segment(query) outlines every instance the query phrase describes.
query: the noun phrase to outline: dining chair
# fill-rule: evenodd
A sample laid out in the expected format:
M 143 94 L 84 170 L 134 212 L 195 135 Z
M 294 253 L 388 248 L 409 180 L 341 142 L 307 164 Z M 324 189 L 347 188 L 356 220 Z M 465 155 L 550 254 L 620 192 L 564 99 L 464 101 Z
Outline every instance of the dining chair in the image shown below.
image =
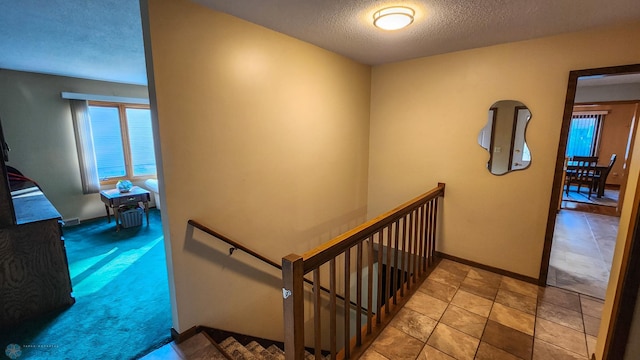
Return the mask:
M 580 193 L 581 188 L 584 184 L 589 190 L 588 195 L 589 199 L 596 188 L 597 172 L 596 168 L 598 160 L 598 157 L 594 157 L 574 156 L 569 160 L 566 172 L 566 181 L 565 179 L 566 192 L 568 195 L 571 185 L 573 184 L 577 185 L 577 192 Z
M 617 158 L 617 154 L 612 154 L 610 161 L 608 165 L 605 169 L 599 169 L 602 170 L 598 173 L 596 175 L 595 183 L 598 197 L 603 197 L 607 178 L 612 168 L 615 163 Z

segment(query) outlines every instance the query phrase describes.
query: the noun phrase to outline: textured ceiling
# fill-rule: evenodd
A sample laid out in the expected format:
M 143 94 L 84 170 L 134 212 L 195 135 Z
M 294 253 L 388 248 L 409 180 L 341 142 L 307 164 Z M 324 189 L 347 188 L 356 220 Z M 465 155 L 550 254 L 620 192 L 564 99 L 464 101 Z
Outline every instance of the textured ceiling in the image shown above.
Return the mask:
M 640 2 L 636 0 L 413 0 L 406 1 L 370 0 L 192 0 L 198 3 L 317 45 L 366 64 L 379 64 L 508 42 L 640 20 Z M 138 0 L 0 0 L 0 68 L 137 84 L 147 84 Z M 416 21 L 406 30 L 386 32 L 372 26 L 372 15 L 378 9 L 391 4 L 401 4 L 416 9 Z
M 139 4 L 137 0 L 0 0 L 0 68 L 101 80 L 138 84 L 146 84 L 147 82 Z
M 314 44 L 366 64 L 380 64 L 443 53 L 593 28 L 619 22 L 624 23 L 640 19 L 640 0 L 410 0 L 406 1 L 372 0 L 269 0 L 193 0 L 214 9 L 218 10 Z M 415 22 L 404 30 L 389 32 L 378 29 L 372 25 L 373 13 L 387 5 L 400 5 L 413 7 L 416 12 Z

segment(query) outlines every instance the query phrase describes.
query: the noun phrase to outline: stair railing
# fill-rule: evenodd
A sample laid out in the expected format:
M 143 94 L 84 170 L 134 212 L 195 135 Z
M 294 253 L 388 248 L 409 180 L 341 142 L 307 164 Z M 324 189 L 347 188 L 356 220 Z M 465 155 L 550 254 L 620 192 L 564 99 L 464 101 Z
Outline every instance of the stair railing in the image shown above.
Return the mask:
M 189 219 L 188 221 L 188 225 L 192 226 L 230 245 L 229 253 L 231 256 L 235 250 L 240 250 L 258 259 L 267 264 L 280 270 L 282 270 L 282 266 L 276 262 L 240 243 L 226 236 L 195 220 Z M 330 290 L 323 286 L 318 286 L 319 290 L 329 294 Z M 303 281 L 310 285 L 314 285 L 313 281 L 305 278 Z M 338 299 L 345 301 L 344 297 L 338 294 Z M 351 306 L 355 306 L 357 304 L 350 300 Z M 362 310 L 367 311 L 364 307 Z
M 281 265 L 274 261 L 262 255 L 240 243 L 231 239 L 224 235 L 206 226 L 195 220 L 189 219 L 188 224 L 228 244 L 232 246 L 229 251 L 231 255 L 235 250 L 240 250 L 278 269 L 282 269 Z
M 375 337 L 426 277 L 429 267 L 433 264 L 438 222 L 438 198 L 444 197 L 445 183 L 439 183 L 437 187 L 422 195 L 341 235 L 326 243 L 301 255 L 292 254 L 282 258 L 285 353 L 286 360 L 303 359 L 305 346 L 305 302 L 303 285 L 306 274 L 312 273 L 314 287 L 309 314 L 313 314 L 309 322 L 313 325 L 313 343 L 316 359 L 322 359 L 323 340 L 328 347 L 332 359 L 347 359 L 358 356 Z M 329 298 L 323 302 L 329 309 L 329 329 L 322 323 L 323 299 L 319 290 L 321 274 L 326 277 L 327 271 L 329 279 Z M 338 314 L 336 299 L 342 296 L 348 303 L 355 297 L 355 311 L 353 325 L 351 319 L 353 311 L 350 307 L 344 307 L 342 314 Z M 342 349 L 338 352 L 338 315 L 341 317 Z M 353 274 L 355 277 L 355 294 L 351 294 Z M 328 335 L 329 339 L 323 339 L 323 330 Z M 341 279 L 343 284 L 338 290 L 338 283 Z

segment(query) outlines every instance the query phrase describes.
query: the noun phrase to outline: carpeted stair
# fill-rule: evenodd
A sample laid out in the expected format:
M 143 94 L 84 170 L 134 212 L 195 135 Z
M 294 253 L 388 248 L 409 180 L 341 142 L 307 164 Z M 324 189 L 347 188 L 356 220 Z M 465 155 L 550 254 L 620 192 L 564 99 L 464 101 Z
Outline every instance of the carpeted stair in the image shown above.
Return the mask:
M 221 352 L 225 352 L 228 356 L 234 360 L 285 360 L 284 351 L 275 345 L 271 345 L 266 349 L 256 341 L 252 341 L 244 346 L 231 336 L 216 345 L 214 341 L 202 331 L 178 346 L 182 351 L 182 355 L 189 360 L 207 360 L 211 359 L 216 360 L 228 360 Z M 306 360 L 315 360 L 314 356 L 306 351 Z M 331 359 L 327 356 L 322 359 Z M 193 350 L 194 345 L 198 348 Z

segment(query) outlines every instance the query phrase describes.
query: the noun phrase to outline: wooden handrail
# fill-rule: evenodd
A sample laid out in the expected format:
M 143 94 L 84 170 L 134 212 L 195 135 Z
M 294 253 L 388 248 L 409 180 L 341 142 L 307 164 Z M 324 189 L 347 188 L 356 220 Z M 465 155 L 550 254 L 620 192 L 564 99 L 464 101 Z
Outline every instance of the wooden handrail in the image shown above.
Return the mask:
M 241 250 L 280 270 L 282 270 L 282 266 L 279 264 L 269 259 L 241 244 L 233 240 L 194 220 L 188 219 L 188 224 L 204 232 L 225 242 L 230 245 L 234 248 Z
M 368 238 L 377 232 L 382 228 L 398 220 L 402 214 L 415 209 L 422 203 L 440 196 L 444 196 L 445 187 L 445 183 L 438 183 L 438 186 L 430 191 L 411 200 L 358 226 L 351 230 L 301 255 L 304 260 L 304 272 L 305 274 L 323 264 L 342 253 L 348 248 L 352 247 L 363 238 Z
M 188 224 L 230 245 L 236 249 L 241 250 L 250 255 L 282 271 L 282 266 L 279 264 L 262 255 L 242 244 L 227 237 L 195 220 L 189 219 Z M 319 286 L 320 290 L 330 294 L 330 290 L 322 286 Z M 304 278 L 305 282 L 313 286 L 314 282 L 308 279 Z M 337 297 L 344 301 L 345 299 L 343 296 L 339 295 Z M 351 305 L 356 306 L 358 305 L 350 300 Z M 365 311 L 367 310 L 363 308 Z

